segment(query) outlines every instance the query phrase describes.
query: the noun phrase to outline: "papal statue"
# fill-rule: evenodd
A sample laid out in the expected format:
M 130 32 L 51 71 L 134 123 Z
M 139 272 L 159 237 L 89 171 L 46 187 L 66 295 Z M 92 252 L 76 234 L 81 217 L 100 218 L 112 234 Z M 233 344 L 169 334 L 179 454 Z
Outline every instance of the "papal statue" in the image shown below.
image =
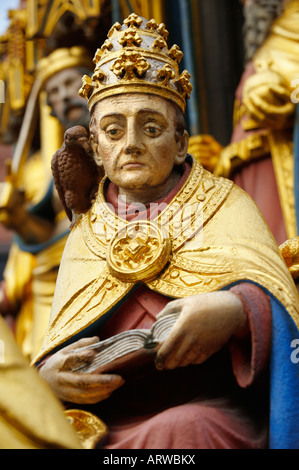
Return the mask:
M 182 53 L 176 44 L 168 49 L 166 25 L 131 14 L 122 24 L 116 23 L 109 32 L 107 39 L 94 56 L 95 69 L 91 77 L 85 75 L 80 93 L 87 99 L 90 116 L 90 134 L 79 126 L 66 131 L 64 144 L 53 157 L 52 166 L 56 187 L 71 220 L 72 228 L 65 247 L 58 276 L 49 326 L 41 350 L 32 362 L 67 409 L 87 411 L 105 423 L 107 431 L 94 447 L 114 449 L 257 449 L 298 447 L 298 364 L 291 360 L 291 342 L 298 337 L 299 313 L 298 292 L 275 240 L 253 200 L 230 180 L 212 175 L 187 152 L 188 138 L 184 120 L 186 101 L 192 90 L 189 73 L 178 71 Z M 82 373 L 77 369 L 94 361 L 96 343 L 128 330 L 150 328 L 156 320 L 175 313 L 177 320 L 152 361 L 137 368 L 130 379 L 120 373 Z M 106 175 L 99 179 L 102 170 Z

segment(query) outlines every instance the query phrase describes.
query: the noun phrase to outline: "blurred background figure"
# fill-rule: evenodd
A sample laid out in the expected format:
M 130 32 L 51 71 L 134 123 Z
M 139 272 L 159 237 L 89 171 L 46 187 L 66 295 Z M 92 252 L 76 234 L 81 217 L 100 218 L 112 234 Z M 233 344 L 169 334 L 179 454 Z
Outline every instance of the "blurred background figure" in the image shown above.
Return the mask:
M 218 162 L 215 172 L 233 178 L 237 184 L 245 189 L 258 204 L 279 244 L 292 237 L 298 235 L 295 207 L 294 162 L 293 141 L 296 104 L 290 99 L 294 90 L 292 83 L 299 75 L 299 37 L 298 33 L 299 15 L 299 2 L 295 0 L 286 2 L 279 1 L 265 2 L 245 2 L 245 15 L 249 16 L 245 33 L 245 42 L 248 46 L 246 55 L 248 62 L 236 94 L 234 127 L 232 137 L 232 144 L 223 151 Z M 264 34 L 260 34 L 261 44 L 254 44 L 252 23 L 255 17 L 265 17 L 268 12 L 268 21 L 261 22 L 264 26 Z M 271 21 L 277 15 L 276 21 Z
M 205 164 L 206 159 L 210 170 L 217 175 L 231 178 L 239 186 L 249 193 L 261 210 L 285 258 L 294 278 L 298 277 L 299 240 L 298 236 L 299 218 L 297 209 L 299 200 L 296 173 L 298 166 L 296 144 L 296 134 L 299 128 L 295 124 L 298 101 L 295 86 L 298 88 L 299 66 L 298 56 L 299 52 L 299 0 L 243 0 L 244 10 L 244 41 L 245 69 L 235 93 L 233 128 L 230 145 L 222 146 L 210 135 L 199 135 L 197 142 L 197 157 Z
M 57 49 L 37 64 L 36 78 L 26 109 L 32 111 L 41 102 L 41 129 L 34 130 L 34 115 L 26 114 L 6 180 L 1 186 L 1 199 L 0 220 L 3 225 L 14 232 L 14 240 L 4 272 L 1 295 L 1 310 L 3 314 L 17 314 L 16 334 L 26 356 L 30 357 L 41 342 L 48 323 L 57 274 L 63 250 L 69 231 L 69 222 L 58 198 L 52 179 L 50 162 L 64 130 L 73 125 L 80 124 L 88 127 L 87 107 L 77 91 L 81 84 L 82 71 L 88 74 L 91 61 L 86 50 L 79 47 Z M 35 149 L 30 139 L 34 132 L 40 132 L 40 149 Z

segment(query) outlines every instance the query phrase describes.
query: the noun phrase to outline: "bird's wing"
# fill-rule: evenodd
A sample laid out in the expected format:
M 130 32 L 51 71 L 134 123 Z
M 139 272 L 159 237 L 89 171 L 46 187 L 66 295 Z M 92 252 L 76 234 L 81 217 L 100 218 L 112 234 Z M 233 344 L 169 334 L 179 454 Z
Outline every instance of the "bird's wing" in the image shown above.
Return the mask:
M 52 174 L 53 176 L 55 186 L 62 204 L 65 211 L 70 221 L 72 221 L 72 211 L 68 207 L 65 200 L 65 188 L 64 188 L 60 172 L 60 165 L 63 149 L 61 148 L 56 151 L 52 158 L 51 163 Z

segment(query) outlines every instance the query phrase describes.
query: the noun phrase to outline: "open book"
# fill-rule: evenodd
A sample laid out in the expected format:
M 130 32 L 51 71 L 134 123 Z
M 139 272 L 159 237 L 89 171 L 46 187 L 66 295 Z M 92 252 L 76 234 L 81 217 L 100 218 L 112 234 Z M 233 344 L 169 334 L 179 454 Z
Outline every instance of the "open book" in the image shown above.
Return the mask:
M 121 374 L 122 369 L 134 368 L 153 360 L 153 358 L 162 342 L 166 339 L 180 312 L 166 315 L 157 320 L 150 329 L 136 329 L 123 332 L 100 342 L 81 348 L 82 349 L 96 349 L 96 354 L 93 360 L 90 364 L 82 366 L 76 370 L 76 372 L 89 373 L 105 373 L 112 372 Z

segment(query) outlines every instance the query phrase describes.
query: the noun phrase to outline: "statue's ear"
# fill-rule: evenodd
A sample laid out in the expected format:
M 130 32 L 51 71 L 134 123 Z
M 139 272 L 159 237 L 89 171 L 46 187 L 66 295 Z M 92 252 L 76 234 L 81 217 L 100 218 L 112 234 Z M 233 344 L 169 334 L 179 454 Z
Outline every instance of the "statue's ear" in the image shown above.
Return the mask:
M 101 166 L 103 165 L 99 150 L 99 147 L 97 139 L 92 131 L 89 138 L 91 147 L 93 151 L 94 157 L 94 159 L 97 164 L 97 165 Z
M 187 131 L 185 130 L 181 137 L 177 140 L 177 153 L 175 159 L 175 164 L 179 165 L 183 163 L 185 160 L 187 153 L 189 141 L 189 135 Z

